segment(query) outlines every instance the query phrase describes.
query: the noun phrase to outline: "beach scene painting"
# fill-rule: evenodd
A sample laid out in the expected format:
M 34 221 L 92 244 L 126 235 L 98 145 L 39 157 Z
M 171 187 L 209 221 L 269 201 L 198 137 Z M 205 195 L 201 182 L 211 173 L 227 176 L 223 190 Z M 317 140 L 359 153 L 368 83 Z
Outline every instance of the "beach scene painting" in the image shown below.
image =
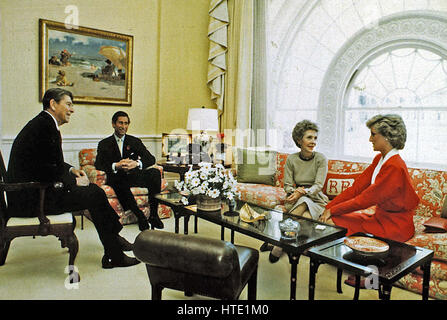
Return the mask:
M 132 58 L 133 40 L 132 36 L 83 27 L 73 27 L 67 26 L 63 23 L 40 19 L 40 99 L 48 88 L 61 87 L 69 90 L 74 94 L 74 103 L 112 104 L 131 105 L 132 79 Z

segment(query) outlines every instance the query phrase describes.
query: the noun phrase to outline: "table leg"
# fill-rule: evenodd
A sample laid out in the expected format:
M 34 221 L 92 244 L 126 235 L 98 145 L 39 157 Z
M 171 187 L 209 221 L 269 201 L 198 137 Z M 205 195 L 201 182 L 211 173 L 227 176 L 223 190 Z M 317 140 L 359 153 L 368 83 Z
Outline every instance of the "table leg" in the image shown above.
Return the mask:
M 308 299 L 310 300 L 314 300 L 315 288 L 315 284 L 316 274 L 318 270 L 320 264 L 317 260 L 311 259 L 310 262 L 309 282 L 309 289 L 308 293 L 309 295 Z
M 289 258 L 289 261 L 291 265 L 291 277 L 290 296 L 290 300 L 296 300 L 296 292 L 297 272 L 297 266 L 299 262 L 300 255 L 298 255 L 288 254 Z
M 339 294 L 343 293 L 342 288 L 342 279 L 343 269 L 339 268 L 337 270 L 337 293 L 339 293 Z
M 188 233 L 188 229 L 190 214 L 189 216 L 188 214 L 184 216 L 184 234 L 187 235 Z
M 431 261 L 430 259 L 427 263 L 420 267 L 423 271 L 423 278 L 422 295 L 422 299 L 424 300 L 428 300 L 429 294 L 429 287 L 431 267 Z
M 195 222 L 194 229 L 194 233 L 198 233 L 198 218 L 196 215 L 194 218 L 194 224 Z
M 225 239 L 225 229 L 222 225 L 221 227 L 221 240 L 224 241 Z
M 379 284 L 379 299 L 384 300 L 390 300 L 392 285 L 390 284 L 381 284 L 383 283 Z
M 234 244 L 234 234 L 235 234 L 234 230 L 231 230 L 231 243 Z
M 360 275 L 355 275 L 355 291 L 353 300 L 359 300 L 360 284 Z
M 174 216 L 175 220 L 175 233 L 178 234 L 179 232 L 179 217 L 176 215 Z

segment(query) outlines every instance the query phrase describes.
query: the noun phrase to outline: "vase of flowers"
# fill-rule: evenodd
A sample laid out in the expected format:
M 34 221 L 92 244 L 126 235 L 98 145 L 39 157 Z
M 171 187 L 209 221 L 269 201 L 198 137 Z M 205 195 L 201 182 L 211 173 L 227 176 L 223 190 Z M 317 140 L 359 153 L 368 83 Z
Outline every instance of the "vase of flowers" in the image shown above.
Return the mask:
M 175 181 L 175 188 L 183 195 L 182 202 L 186 206 L 189 202 L 187 196 L 192 196 L 196 198 L 197 208 L 200 210 L 210 211 L 221 210 L 221 199 L 227 199 L 231 202 L 235 197 L 237 193 L 235 188 L 236 182 L 230 170 L 226 170 L 221 164 L 214 164 L 202 162 L 198 164 L 200 169 L 194 170 L 191 167 L 189 171 L 185 173 L 184 181 Z

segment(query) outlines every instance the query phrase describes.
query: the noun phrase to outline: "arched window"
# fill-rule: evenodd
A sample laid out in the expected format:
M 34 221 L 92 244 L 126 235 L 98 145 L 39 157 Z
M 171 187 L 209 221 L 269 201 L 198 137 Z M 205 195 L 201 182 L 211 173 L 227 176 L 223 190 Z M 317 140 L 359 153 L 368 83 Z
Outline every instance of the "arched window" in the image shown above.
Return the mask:
M 347 156 L 369 157 L 371 153 L 371 146 L 364 142 L 368 141 L 369 131 L 365 125 L 366 120 L 379 113 L 396 113 L 401 115 L 407 125 L 407 143 L 401 154 L 408 161 L 416 163 L 436 164 L 441 165 L 447 163 L 447 155 L 444 151 L 447 140 L 447 60 L 439 54 L 428 49 L 413 46 L 388 49 L 371 58 L 362 65 L 354 73 L 347 88 L 343 105 L 344 130 L 343 135 L 343 154 Z
M 311 0 L 303 1 L 281 0 L 268 0 L 267 44 L 268 52 L 268 108 L 267 128 L 270 132 L 268 144 L 282 152 L 295 152 L 296 148 L 291 138 L 291 132 L 296 122 L 305 119 L 316 121 L 320 127 L 318 149 L 331 159 L 362 161 L 371 161 L 375 153 L 369 142 L 369 130 L 365 124 L 366 120 L 378 113 L 398 113 L 402 115 L 407 126 L 408 136 L 405 148 L 400 153 L 409 166 L 446 170 L 447 166 L 447 154 L 441 148 L 447 144 L 447 80 L 447 8 L 438 1 L 386 0 L 364 1 L 340 0 Z

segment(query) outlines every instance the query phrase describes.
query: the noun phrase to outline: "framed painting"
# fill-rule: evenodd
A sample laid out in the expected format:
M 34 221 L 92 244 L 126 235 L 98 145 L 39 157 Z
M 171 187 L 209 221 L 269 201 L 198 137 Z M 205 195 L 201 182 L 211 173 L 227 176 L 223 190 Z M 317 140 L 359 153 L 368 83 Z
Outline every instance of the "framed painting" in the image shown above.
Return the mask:
M 191 134 L 172 134 L 162 133 L 162 157 L 166 157 L 170 155 L 186 154 L 188 151 L 188 145 L 191 144 L 192 139 Z
M 39 81 L 40 87 L 39 98 L 41 102 L 46 89 L 57 87 L 65 88 L 73 93 L 75 103 L 96 104 L 107 104 L 132 105 L 132 75 L 133 53 L 133 36 L 78 26 L 72 26 L 58 22 L 40 19 L 39 24 L 40 65 L 39 72 Z

